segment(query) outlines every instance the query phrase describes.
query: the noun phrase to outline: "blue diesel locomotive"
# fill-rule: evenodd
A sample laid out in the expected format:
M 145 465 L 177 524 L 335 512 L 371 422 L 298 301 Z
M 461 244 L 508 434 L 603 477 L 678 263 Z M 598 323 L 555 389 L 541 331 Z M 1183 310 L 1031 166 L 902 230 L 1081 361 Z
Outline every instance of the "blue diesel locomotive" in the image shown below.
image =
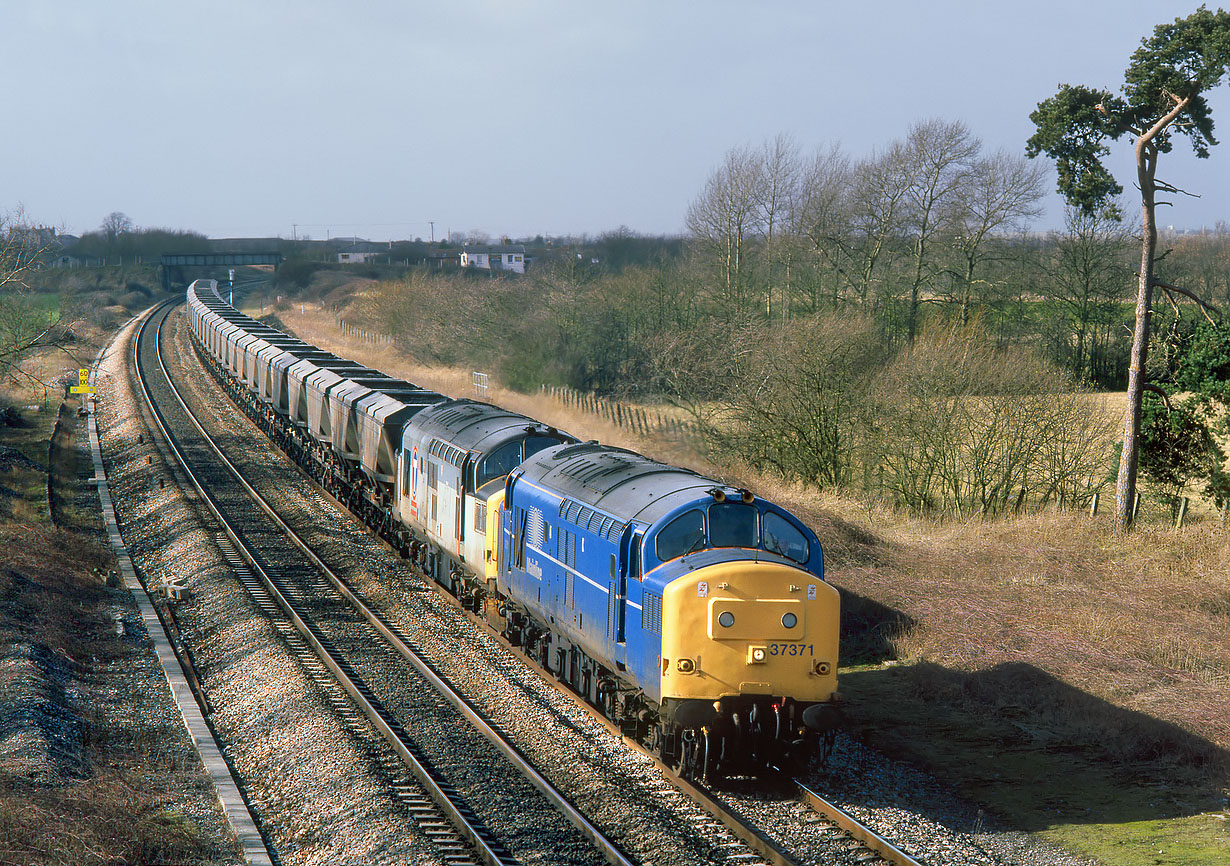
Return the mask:
M 498 593 L 503 600 L 508 636 L 610 717 L 630 722 L 669 760 L 696 774 L 732 764 L 735 755 L 778 761 L 782 751 L 834 726 L 840 597 L 823 579 L 822 549 L 814 534 L 785 509 L 749 493 L 622 449 L 587 443 L 556 446 L 536 453 L 509 474 L 499 506 Z

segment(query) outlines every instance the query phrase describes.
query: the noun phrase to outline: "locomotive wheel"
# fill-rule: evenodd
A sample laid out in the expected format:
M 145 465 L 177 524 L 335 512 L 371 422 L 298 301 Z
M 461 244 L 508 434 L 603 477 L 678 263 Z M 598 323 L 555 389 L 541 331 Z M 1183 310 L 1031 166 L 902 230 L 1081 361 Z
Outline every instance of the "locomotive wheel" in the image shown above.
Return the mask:
M 679 760 L 676 769 L 680 776 L 686 779 L 695 778 L 695 765 L 697 749 L 697 743 L 694 733 L 691 729 L 685 729 L 681 734 L 680 739 Z

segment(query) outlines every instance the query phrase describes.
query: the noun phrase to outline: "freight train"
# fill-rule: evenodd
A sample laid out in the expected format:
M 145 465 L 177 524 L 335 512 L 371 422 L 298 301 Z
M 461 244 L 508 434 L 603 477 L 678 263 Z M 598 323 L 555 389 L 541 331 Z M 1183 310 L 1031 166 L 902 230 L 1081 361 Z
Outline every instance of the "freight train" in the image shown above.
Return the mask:
M 198 355 L 248 416 L 328 491 L 403 555 L 539 665 L 687 776 L 752 772 L 809 758 L 830 742 L 840 716 L 837 683 L 839 595 L 824 579 L 822 547 L 813 532 L 787 510 L 752 493 L 623 449 L 583 441 L 542 422 L 485 403 L 446 397 L 304 343 L 235 310 L 218 295 L 216 281 L 199 279 L 187 288 L 188 319 Z

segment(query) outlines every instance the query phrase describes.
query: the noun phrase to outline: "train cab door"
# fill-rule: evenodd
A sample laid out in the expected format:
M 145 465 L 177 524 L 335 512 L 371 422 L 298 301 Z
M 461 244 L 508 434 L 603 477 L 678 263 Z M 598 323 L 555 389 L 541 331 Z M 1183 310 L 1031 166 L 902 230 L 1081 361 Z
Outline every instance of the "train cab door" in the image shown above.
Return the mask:
M 454 521 L 455 550 L 459 559 L 466 561 L 465 552 L 466 502 L 473 500 L 472 465 L 472 457 L 467 453 L 463 459 L 458 472 Z
M 610 583 L 610 611 L 608 635 L 617 645 L 626 645 L 626 626 L 627 588 L 629 578 L 640 579 L 641 559 L 640 554 L 642 533 L 629 527 L 621 539 L 617 568 L 614 557 L 612 557 L 612 571 Z

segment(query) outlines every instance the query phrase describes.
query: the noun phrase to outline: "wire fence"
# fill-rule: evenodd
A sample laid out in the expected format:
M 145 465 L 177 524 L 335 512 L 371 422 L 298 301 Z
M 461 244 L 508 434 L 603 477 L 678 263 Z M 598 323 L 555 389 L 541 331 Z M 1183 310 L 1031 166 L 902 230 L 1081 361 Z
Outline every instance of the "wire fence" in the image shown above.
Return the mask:
M 643 435 L 663 435 L 676 438 L 698 438 L 701 432 L 695 423 L 671 417 L 654 410 L 649 410 L 602 398 L 590 392 L 584 392 L 564 386 L 552 386 L 542 385 L 539 393 L 555 398 L 565 405 L 599 416 L 622 429 Z
M 341 318 L 337 318 L 337 326 L 341 334 L 366 343 L 383 344 L 392 344 L 394 338 L 390 335 L 374 332 L 360 327 Z

